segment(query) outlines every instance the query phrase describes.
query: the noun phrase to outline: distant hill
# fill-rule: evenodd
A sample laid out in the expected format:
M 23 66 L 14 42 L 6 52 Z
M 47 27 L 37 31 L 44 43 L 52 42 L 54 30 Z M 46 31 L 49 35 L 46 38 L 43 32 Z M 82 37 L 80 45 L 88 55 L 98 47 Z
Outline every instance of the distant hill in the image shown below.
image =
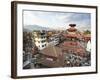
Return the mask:
M 23 32 L 31 32 L 31 30 L 24 28 L 23 27 Z
M 24 27 L 23 31 L 32 32 L 30 31 L 37 30 L 52 30 L 52 29 L 45 27 L 37 25 L 28 25 L 24 26 Z

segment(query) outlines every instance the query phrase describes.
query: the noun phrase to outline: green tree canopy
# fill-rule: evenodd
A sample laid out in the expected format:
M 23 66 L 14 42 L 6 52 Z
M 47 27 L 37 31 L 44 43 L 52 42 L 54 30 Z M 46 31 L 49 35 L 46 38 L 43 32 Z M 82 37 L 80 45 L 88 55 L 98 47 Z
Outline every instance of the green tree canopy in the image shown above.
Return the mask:
M 82 33 L 84 34 L 91 34 L 91 31 L 87 30 Z

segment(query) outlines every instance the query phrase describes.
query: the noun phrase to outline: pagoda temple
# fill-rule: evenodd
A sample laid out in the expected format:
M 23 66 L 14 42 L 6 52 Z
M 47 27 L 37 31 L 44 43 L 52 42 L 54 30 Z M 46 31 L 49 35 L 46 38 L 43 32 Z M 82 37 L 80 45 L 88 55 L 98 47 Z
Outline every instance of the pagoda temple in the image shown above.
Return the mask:
M 66 31 L 66 34 L 64 34 L 65 39 L 66 37 L 66 41 L 64 41 L 64 42 L 61 46 L 61 47 L 63 51 L 68 53 L 72 53 L 78 56 L 84 57 L 86 52 L 85 47 L 84 49 L 84 45 L 83 47 L 79 41 L 80 39 L 81 41 L 82 36 L 81 35 L 76 28 L 75 29 L 76 24 L 69 24 L 70 28 L 69 27 Z

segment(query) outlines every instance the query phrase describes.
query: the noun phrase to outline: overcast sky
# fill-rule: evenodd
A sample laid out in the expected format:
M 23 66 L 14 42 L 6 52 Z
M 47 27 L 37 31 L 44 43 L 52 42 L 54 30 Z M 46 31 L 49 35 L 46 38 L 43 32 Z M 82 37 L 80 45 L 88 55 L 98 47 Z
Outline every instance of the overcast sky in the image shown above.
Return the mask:
M 75 23 L 77 26 L 77 28 L 82 28 L 80 27 L 85 28 L 87 27 L 89 29 L 91 26 L 91 15 L 88 13 L 78 13 L 64 12 L 54 12 L 48 11 L 50 12 L 44 11 L 23 11 L 24 26 L 27 25 L 39 25 L 45 27 L 53 28 L 58 29 L 64 29 L 68 28 L 68 25 L 72 23 Z

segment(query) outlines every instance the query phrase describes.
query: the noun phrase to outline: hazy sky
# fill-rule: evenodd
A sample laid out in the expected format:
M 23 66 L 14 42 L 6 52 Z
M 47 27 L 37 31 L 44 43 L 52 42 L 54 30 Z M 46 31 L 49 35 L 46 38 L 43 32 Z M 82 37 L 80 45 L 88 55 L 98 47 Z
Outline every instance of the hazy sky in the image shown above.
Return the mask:
M 24 26 L 25 25 L 39 25 L 45 27 L 53 28 L 58 29 L 65 29 L 69 27 L 67 26 L 71 23 L 75 23 L 76 24 L 78 28 L 84 28 L 84 27 L 88 29 L 91 27 L 91 14 L 87 13 L 79 13 L 65 12 L 52 12 L 48 11 L 50 12 L 44 11 L 23 11 Z

